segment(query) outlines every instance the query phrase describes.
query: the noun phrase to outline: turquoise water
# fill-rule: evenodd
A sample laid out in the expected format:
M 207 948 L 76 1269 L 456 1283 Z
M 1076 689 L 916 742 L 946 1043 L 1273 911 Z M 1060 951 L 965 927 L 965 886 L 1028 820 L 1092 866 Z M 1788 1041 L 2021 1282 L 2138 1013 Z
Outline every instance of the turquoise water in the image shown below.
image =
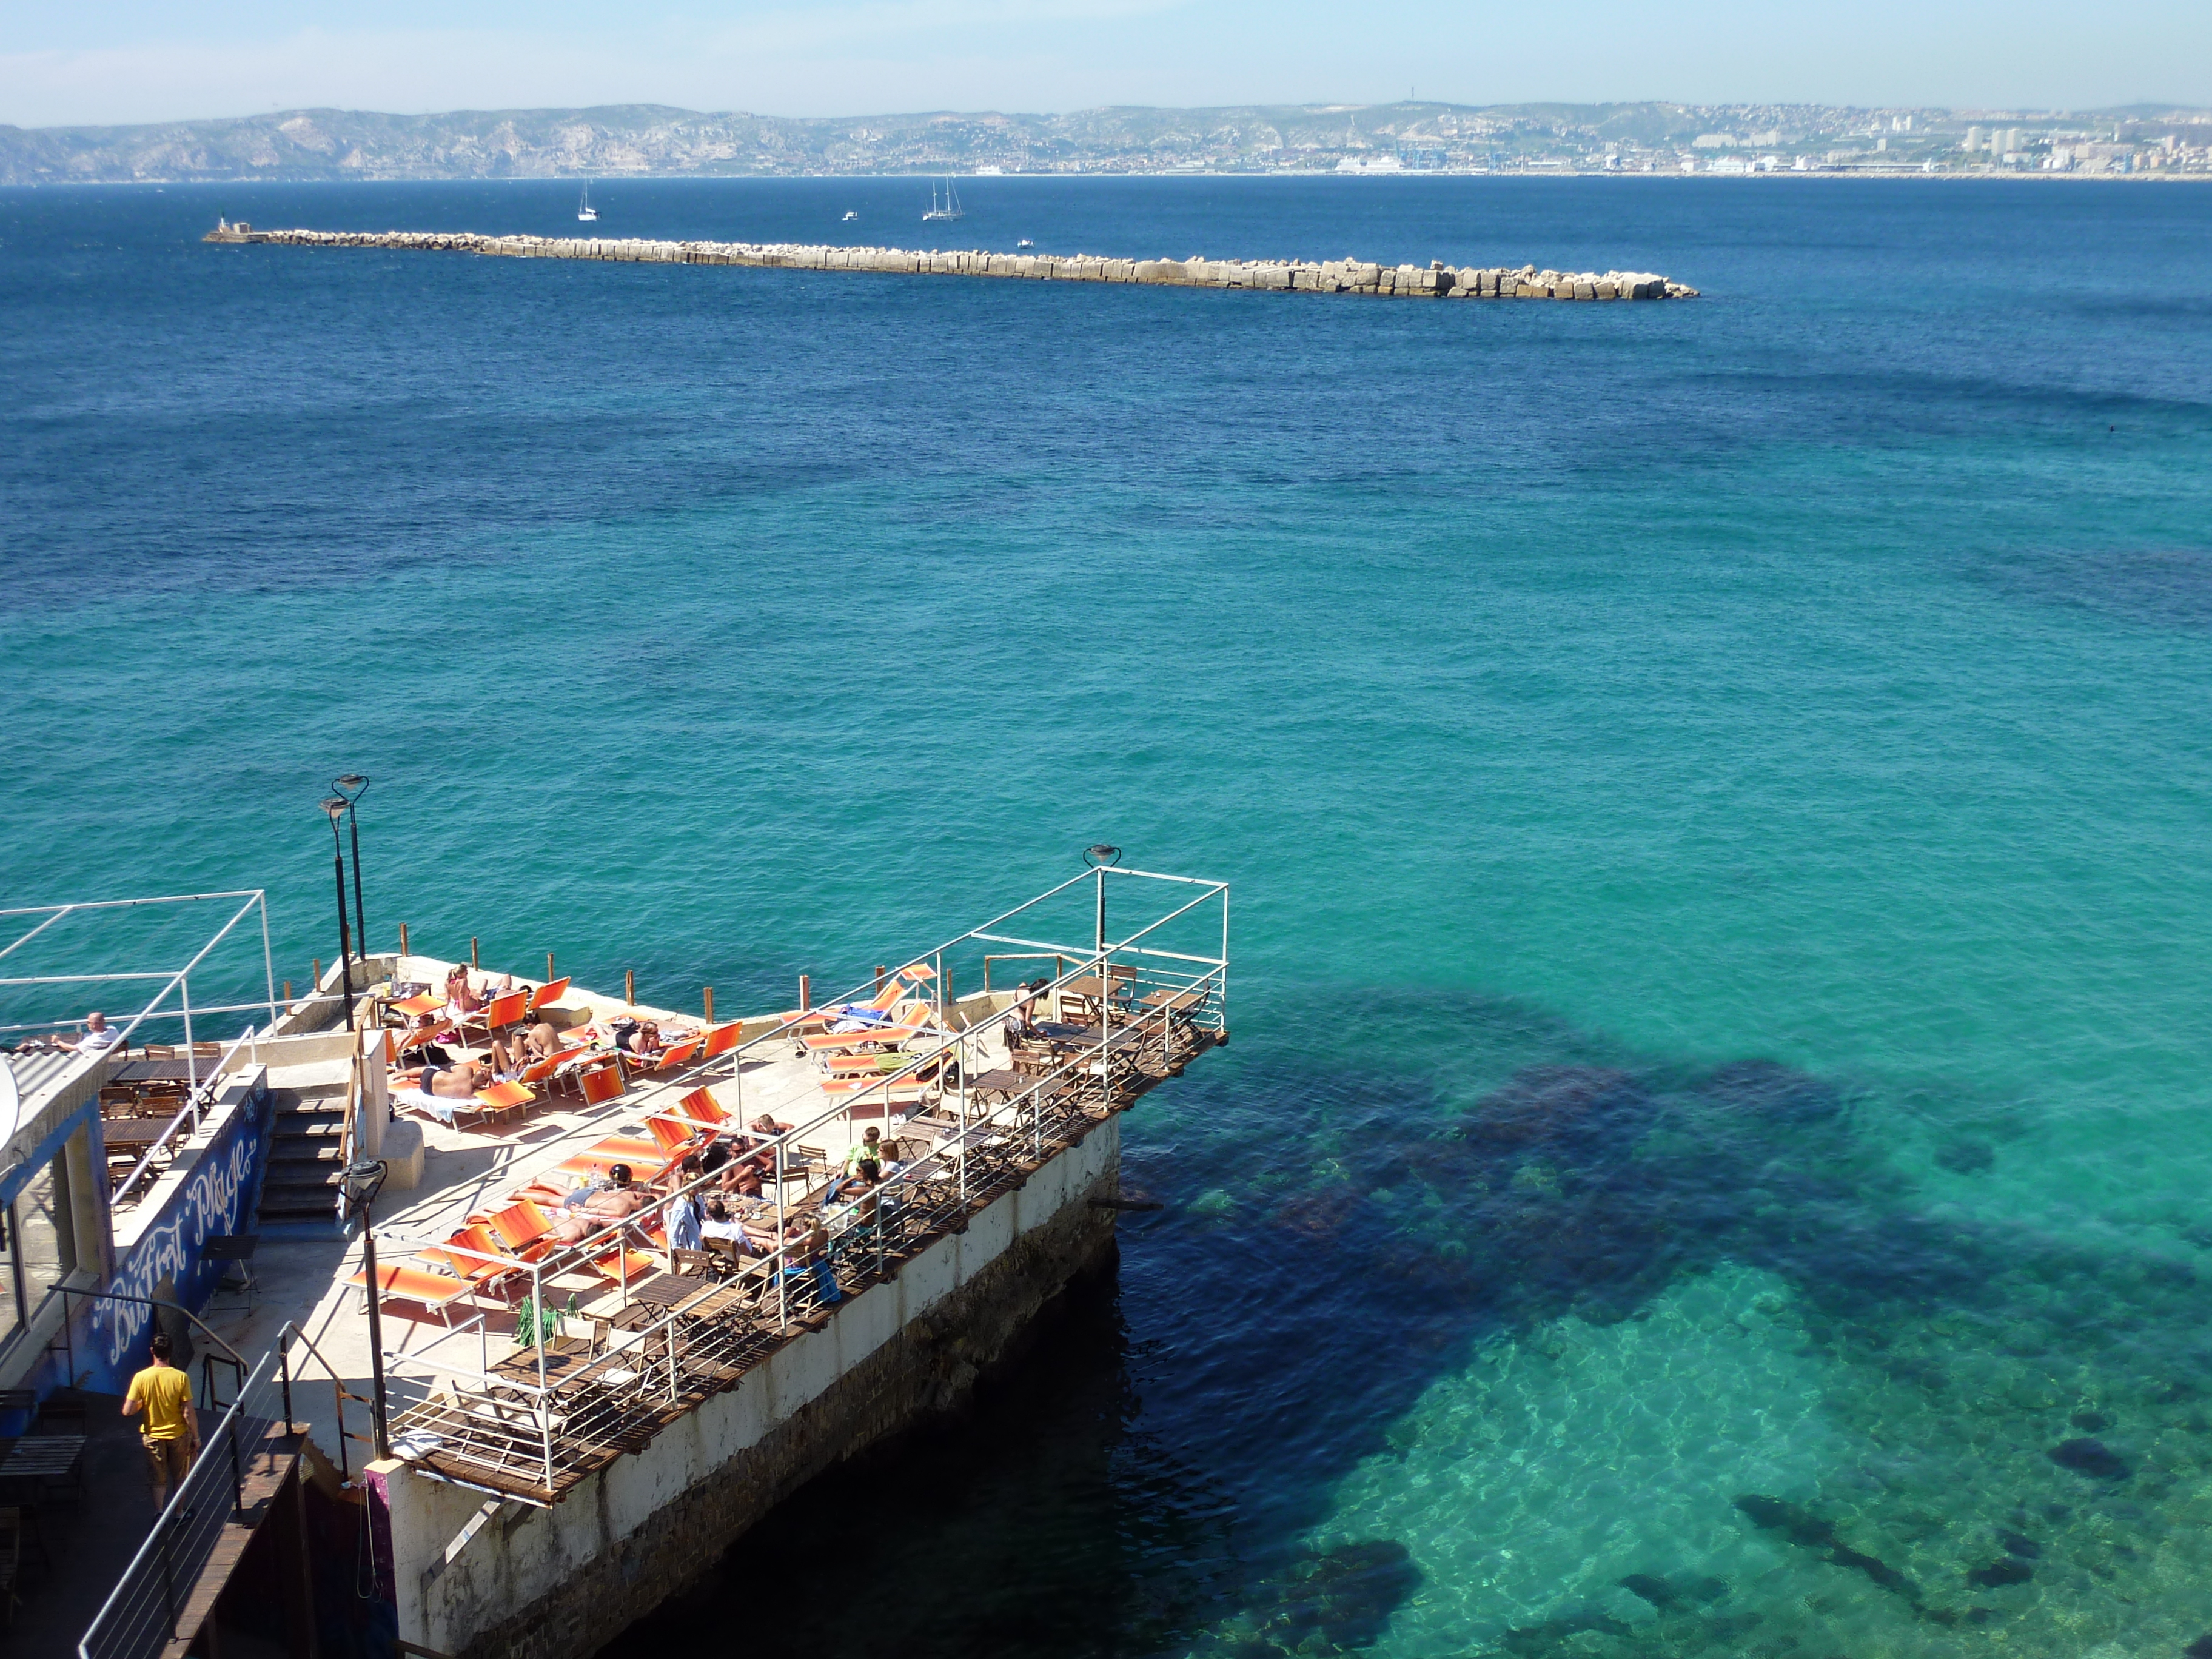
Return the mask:
M 1088 842 L 1235 883 L 1235 1043 L 1129 1119 L 1129 1176 L 1170 1206 L 1126 1227 L 1120 1277 L 1008 1383 L 995 1415 L 802 1500 L 775 1523 L 799 1593 L 759 1632 L 775 1650 L 1481 1653 L 2175 1653 L 2212 1628 L 2212 1356 L 2202 1328 L 2208 1228 L 2207 661 L 2212 624 L 2212 309 L 2200 283 L 2212 198 L 2190 189 L 1496 181 L 1006 181 L 978 189 L 963 240 L 1115 252 L 1335 254 L 1662 269 L 1708 295 L 1682 307 L 1366 306 L 1231 295 L 200 247 L 216 211 L 264 223 L 556 230 L 568 198 L 535 185 L 0 192 L 7 744 L 0 752 L 0 890 L 7 902 L 222 884 L 270 887 L 281 976 L 331 953 L 323 783 L 361 769 L 371 934 L 617 981 L 665 1003 L 782 1004 L 798 972 L 848 978 L 1063 875 Z M 917 243 L 896 182 L 625 185 L 604 227 L 627 234 L 823 237 L 855 205 L 872 239 Z M 697 1632 L 688 1606 L 638 1632 L 635 1650 Z M 855 1575 L 883 1588 L 865 1621 L 838 1613 Z

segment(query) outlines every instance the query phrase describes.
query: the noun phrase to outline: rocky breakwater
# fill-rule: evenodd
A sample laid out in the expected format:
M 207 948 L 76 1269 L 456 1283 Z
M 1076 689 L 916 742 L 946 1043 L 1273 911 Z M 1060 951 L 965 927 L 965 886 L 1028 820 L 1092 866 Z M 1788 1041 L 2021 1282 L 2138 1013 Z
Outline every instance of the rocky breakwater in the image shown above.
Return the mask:
M 1696 298 L 1698 290 L 1650 272 L 1563 272 L 1524 265 L 1517 269 L 1378 264 L 1353 258 L 1314 262 L 1292 260 L 1129 259 L 1103 257 L 801 245 L 498 236 L 464 233 L 350 233 L 289 229 L 254 230 L 250 225 L 223 223 L 204 239 L 208 242 L 477 253 L 481 255 L 1105 283 L 1430 299 L 1658 300 Z

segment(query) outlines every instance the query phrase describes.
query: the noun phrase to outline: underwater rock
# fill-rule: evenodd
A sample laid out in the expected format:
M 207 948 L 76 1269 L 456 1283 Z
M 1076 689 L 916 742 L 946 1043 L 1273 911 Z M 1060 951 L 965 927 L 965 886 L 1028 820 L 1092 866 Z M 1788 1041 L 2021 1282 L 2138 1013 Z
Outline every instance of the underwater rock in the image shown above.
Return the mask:
M 1948 1144 L 1936 1153 L 1935 1161 L 1939 1167 L 1955 1174 L 1972 1174 L 1988 1171 L 1993 1168 L 1995 1161 L 1994 1150 L 1987 1143 L 1977 1140 L 1963 1140 Z
M 1837 1537 L 1832 1523 L 1796 1504 L 1758 1494 L 1742 1494 L 1733 1499 L 1735 1506 L 1763 1529 L 1779 1531 L 1801 1547 L 1826 1550 L 1828 1561 L 1862 1572 L 1881 1586 L 1918 1604 L 1918 1589 L 1906 1576 L 1873 1556 L 1854 1549 Z
M 1984 1567 L 1970 1571 L 1966 1575 L 1969 1583 L 1980 1587 L 1991 1588 L 2031 1582 L 2033 1576 L 2032 1569 L 2021 1560 L 2008 1556 Z
M 2072 1413 L 2069 1419 L 2071 1425 L 2089 1434 L 2095 1434 L 2110 1426 L 2111 1419 L 2104 1413 L 2089 1409 Z
M 1999 1533 L 2000 1541 L 2008 1553 L 2014 1556 L 2027 1559 L 2039 1559 L 2042 1553 L 2040 1547 L 2033 1540 L 2016 1532 L 2004 1531 Z
M 1280 1585 L 1279 1606 L 1261 1620 L 1261 1641 L 1286 1652 L 1297 1650 L 1316 1635 L 1329 1648 L 1340 1650 L 1367 1647 L 1381 1638 L 1392 1616 L 1419 1588 L 1423 1578 L 1405 1546 L 1393 1540 L 1357 1541 L 1334 1547 L 1295 1565 Z
M 1569 1646 L 1574 1638 L 1591 1632 L 1617 1637 L 1632 1636 L 1634 1627 L 1623 1621 L 1601 1613 L 1587 1612 L 1555 1617 L 1539 1625 L 1509 1628 L 1499 1639 L 1499 1644 L 1507 1653 L 1531 1659 L 1551 1652 L 1576 1650 Z
M 2075 1438 L 2064 1442 L 2049 1449 L 2046 1455 L 2057 1465 L 2096 1479 L 2115 1480 L 2127 1479 L 2133 1472 L 2130 1465 L 2100 1441 L 2093 1438 Z
M 2212 1633 L 2206 1633 L 2191 1644 L 2184 1651 L 2184 1659 L 2212 1659 Z
M 1687 1601 L 1708 1603 L 1727 1595 L 1729 1587 L 1725 1581 L 1712 1577 L 1691 1577 L 1672 1578 L 1636 1572 L 1619 1579 L 1618 1584 L 1662 1612 L 1679 1607 Z
M 1462 1133 L 1471 1145 L 1492 1147 L 1515 1147 L 1601 1135 L 1622 1146 L 1634 1127 L 1631 1121 L 1649 1118 L 1655 1103 L 1652 1097 L 1626 1072 L 1589 1066 L 1543 1066 L 1527 1070 L 1477 1103 Z

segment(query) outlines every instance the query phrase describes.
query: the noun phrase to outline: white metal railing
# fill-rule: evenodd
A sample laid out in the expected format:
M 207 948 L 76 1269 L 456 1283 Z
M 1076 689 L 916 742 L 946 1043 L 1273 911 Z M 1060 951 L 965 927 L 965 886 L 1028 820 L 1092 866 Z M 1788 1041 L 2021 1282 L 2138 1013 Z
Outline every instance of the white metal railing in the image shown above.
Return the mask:
M 193 1048 L 192 1024 L 195 1014 L 265 1008 L 270 1026 L 274 1027 L 278 1012 L 264 890 L 238 890 L 0 909 L 0 919 L 30 916 L 45 918 L 0 950 L 3 959 L 69 916 L 80 912 L 105 912 L 155 906 L 177 906 L 237 899 L 244 902 L 180 969 L 0 977 L 0 989 L 40 987 L 156 984 L 153 995 L 119 1030 L 113 1048 L 125 1048 L 140 1025 L 151 1018 L 178 1018 L 184 1023 L 188 1082 L 196 1088 L 198 1081 Z M 266 995 L 262 1002 L 194 1011 L 191 1000 L 190 975 L 257 908 L 260 917 Z M 163 1009 L 173 994 L 180 1005 L 174 1012 Z M 81 1027 L 82 1020 L 48 1022 Z

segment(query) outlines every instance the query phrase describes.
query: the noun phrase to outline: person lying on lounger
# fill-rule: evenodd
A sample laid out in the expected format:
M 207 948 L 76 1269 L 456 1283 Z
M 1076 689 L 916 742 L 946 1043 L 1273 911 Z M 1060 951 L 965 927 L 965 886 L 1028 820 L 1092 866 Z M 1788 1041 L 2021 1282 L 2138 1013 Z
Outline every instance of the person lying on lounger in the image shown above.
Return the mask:
M 609 1169 L 607 1183 L 574 1208 L 564 1207 L 562 1217 L 556 1222 L 552 1234 L 558 1243 L 574 1244 L 612 1223 L 631 1217 L 646 1208 L 651 1200 L 647 1193 L 634 1185 L 632 1171 L 627 1164 L 617 1164 Z
M 453 1065 L 424 1064 L 411 1073 L 416 1091 L 438 1099 L 458 1100 L 472 1099 L 477 1091 L 493 1082 L 492 1067 L 481 1061 L 465 1060 Z

